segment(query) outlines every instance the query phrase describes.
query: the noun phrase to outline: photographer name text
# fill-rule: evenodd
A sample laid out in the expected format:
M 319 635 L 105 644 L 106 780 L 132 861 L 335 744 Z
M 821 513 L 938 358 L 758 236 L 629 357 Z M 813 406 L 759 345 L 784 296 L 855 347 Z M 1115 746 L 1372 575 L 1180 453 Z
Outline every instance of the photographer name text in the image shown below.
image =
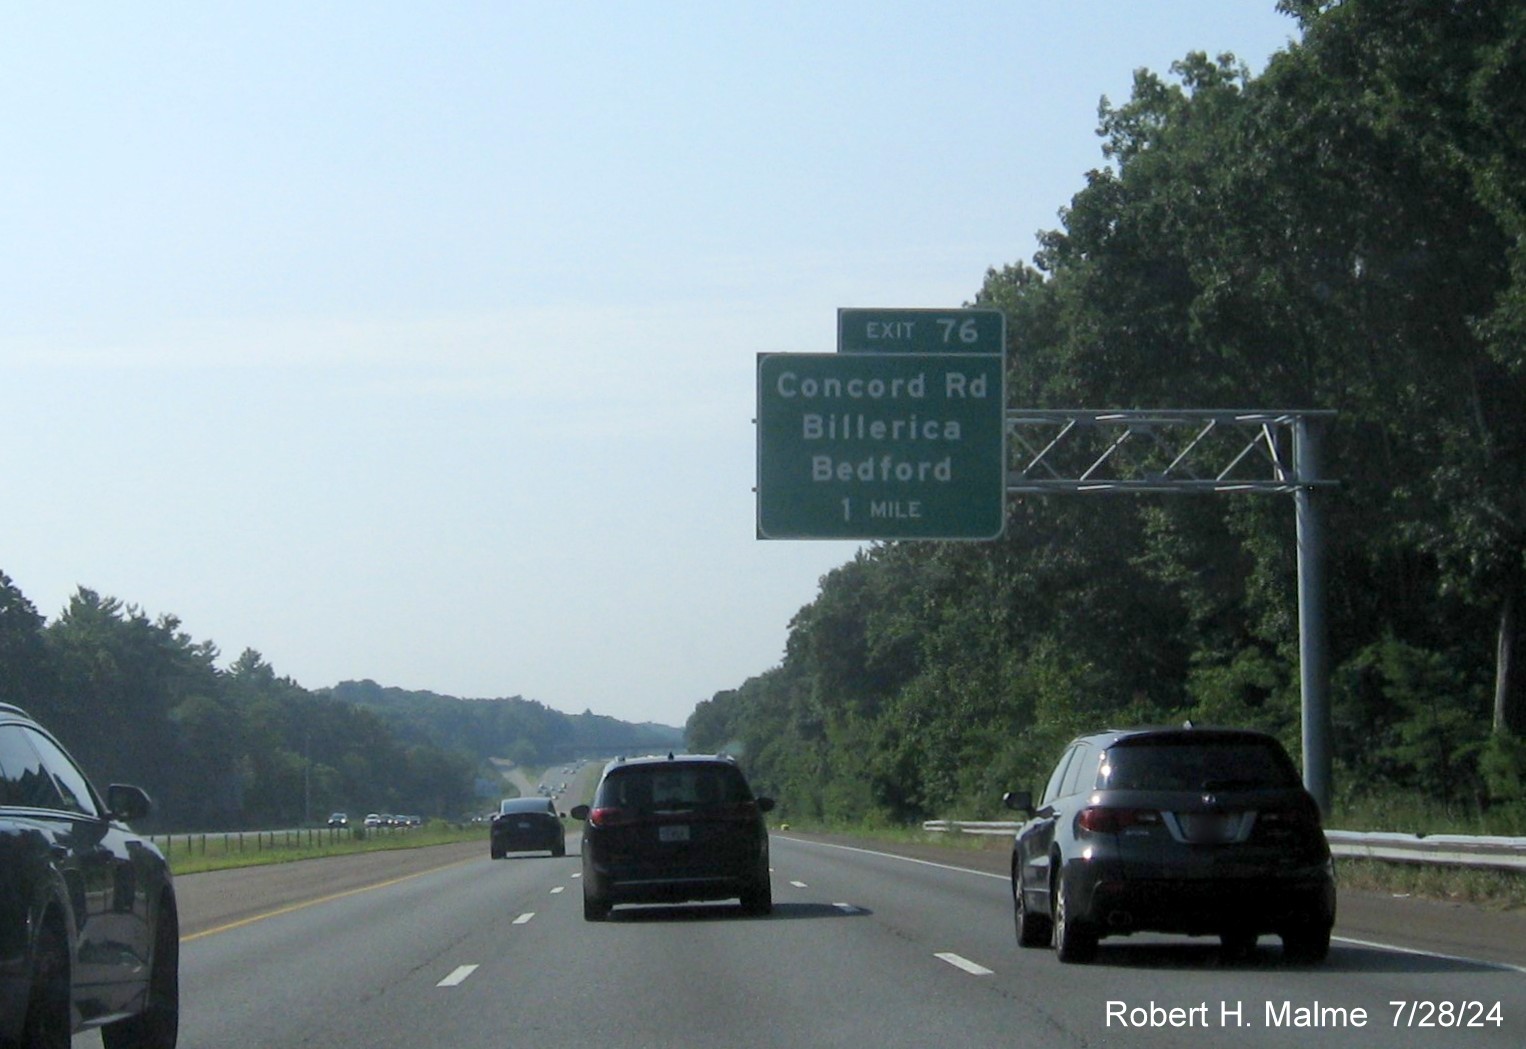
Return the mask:
M 1188 1005 L 1163 1005 L 1152 1000 L 1141 1005 L 1113 999 L 1105 1004 L 1105 1027 L 1113 1028 L 1228 1028 L 1257 1026 L 1292 1029 L 1390 1027 L 1432 1028 L 1501 1027 L 1504 1021 L 1501 1003 L 1471 1000 L 1448 1001 L 1390 1000 L 1384 1009 L 1337 1005 L 1317 1000 L 1302 1002 L 1286 1000 L 1247 1004 L 1242 1001 L 1225 1001 L 1212 1005 L 1206 1001 Z

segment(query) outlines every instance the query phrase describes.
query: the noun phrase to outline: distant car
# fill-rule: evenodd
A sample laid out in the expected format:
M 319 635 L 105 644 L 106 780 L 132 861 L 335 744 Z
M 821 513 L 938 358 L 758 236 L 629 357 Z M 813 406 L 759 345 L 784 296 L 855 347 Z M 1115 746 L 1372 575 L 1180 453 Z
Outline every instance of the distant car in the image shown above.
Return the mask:
M 364 819 L 363 826 L 367 828 L 374 828 L 384 826 L 384 819 L 382 815 L 375 813 L 370 813 Z
M 746 913 L 761 915 L 772 912 L 768 836 L 762 815 L 774 808 L 771 798 L 755 797 L 741 769 L 728 756 L 670 755 L 665 758 L 620 759 L 605 766 L 591 804 L 573 807 L 570 815 L 586 822 L 581 852 L 584 917 L 589 921 L 604 921 L 615 904 L 737 898 Z
M 1302 785 L 1295 766 L 1277 739 L 1254 731 L 1186 727 L 1120 730 L 1079 737 L 1065 749 L 1036 808 L 1028 791 L 1006 794 L 1005 804 L 1030 816 L 1016 834 L 1010 868 L 1016 939 L 1025 948 L 1053 944 L 1062 962 L 1085 962 L 1094 958 L 1099 939 L 1141 931 L 1218 936 L 1228 956 L 1248 955 L 1262 934 L 1277 934 L 1289 961 L 1314 962 L 1327 957 L 1336 909 L 1335 877 L 1317 803 Z
M 548 850 L 554 856 L 566 856 L 565 827 L 553 801 L 539 797 L 521 797 L 503 800 L 490 826 L 490 857 L 495 860 L 503 858 L 508 852 Z
M 327 822 L 328 828 L 348 828 L 349 822 L 347 814 L 343 812 L 335 812 L 330 815 Z
M 179 930 L 173 881 L 166 861 L 150 840 L 131 831 L 124 821 L 141 819 L 150 809 L 149 797 L 139 788 L 113 783 L 103 799 L 53 736 L 18 707 L 0 703 L 0 1044 L 45 1047 L 68 1046 L 73 1033 L 97 1027 L 108 1049 L 172 1049 L 177 1039 L 179 1011 L 178 961 Z

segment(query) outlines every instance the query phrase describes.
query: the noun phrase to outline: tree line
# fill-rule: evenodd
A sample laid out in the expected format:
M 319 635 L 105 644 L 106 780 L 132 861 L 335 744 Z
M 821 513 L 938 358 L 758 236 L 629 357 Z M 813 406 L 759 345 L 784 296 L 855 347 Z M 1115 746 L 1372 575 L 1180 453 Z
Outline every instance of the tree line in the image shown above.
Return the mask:
M 652 723 L 629 723 L 588 710 L 573 716 L 519 696 L 506 699 L 464 700 L 431 692 L 384 687 L 371 680 L 341 682 L 325 693 L 334 699 L 375 712 L 402 738 L 473 755 L 478 759 L 503 758 L 525 765 L 561 762 L 573 757 L 608 757 L 628 753 L 648 753 L 682 748 L 683 736 L 680 728 Z
M 100 788 L 113 781 L 142 785 L 155 800 L 154 828 L 165 830 L 219 830 L 296 825 L 325 818 L 330 811 L 406 813 L 455 819 L 474 812 L 505 794 L 505 786 L 485 759 L 504 756 L 528 764 L 557 762 L 632 738 L 670 747 L 680 733 L 657 726 L 632 726 L 588 713 L 573 718 L 519 697 L 472 701 L 384 688 L 372 682 L 350 682 L 313 692 L 276 672 L 258 651 L 247 650 L 225 669 L 217 667 L 218 650 L 211 641 L 194 642 L 175 616 L 149 617 L 142 609 L 80 587 L 61 614 L 48 622 L 7 575 L 0 571 L 0 701 L 20 705 L 58 735 Z
M 1420 799 L 1450 812 L 1525 826 L 1526 701 L 1520 620 L 1526 561 L 1526 6 L 1501 0 L 1284 0 L 1300 35 L 1255 77 L 1231 55 L 1188 54 L 1164 76 L 1137 71 L 1129 101 L 1098 106 L 1104 164 L 1089 174 L 1032 261 L 989 270 L 973 303 L 1007 313 L 1009 404 L 1031 408 L 1336 409 L 1325 444 L 1325 473 L 1342 483 L 1325 501 L 1337 811 L 1380 799 Z M 1096 498 L 1009 496 L 1007 532 L 992 544 L 877 543 L 822 579 L 818 596 L 793 618 L 782 663 L 699 705 L 686 727 L 697 748 L 732 746 L 746 755 L 753 777 L 798 817 L 904 821 L 941 815 L 994 815 L 1003 789 L 1035 785 L 1071 734 L 1107 724 L 1192 720 L 1263 727 L 1300 749 L 1293 501 L 1277 496 Z

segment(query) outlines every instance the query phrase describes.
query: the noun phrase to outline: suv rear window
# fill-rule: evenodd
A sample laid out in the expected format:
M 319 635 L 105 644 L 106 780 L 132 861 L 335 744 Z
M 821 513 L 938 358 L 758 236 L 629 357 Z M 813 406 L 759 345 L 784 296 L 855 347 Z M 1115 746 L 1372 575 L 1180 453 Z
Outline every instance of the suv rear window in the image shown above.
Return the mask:
M 1244 740 L 1211 741 L 1181 738 L 1154 738 L 1119 743 L 1110 748 L 1098 774 L 1098 789 L 1183 790 L 1233 790 L 1282 789 L 1301 785 L 1297 772 L 1280 748 L 1270 744 Z
M 752 800 L 752 795 L 740 771 L 728 765 L 708 764 L 704 765 L 666 765 L 650 767 L 636 767 L 612 772 L 604 779 L 595 802 L 596 807 L 626 808 L 647 811 L 685 811 L 721 805 L 732 805 Z

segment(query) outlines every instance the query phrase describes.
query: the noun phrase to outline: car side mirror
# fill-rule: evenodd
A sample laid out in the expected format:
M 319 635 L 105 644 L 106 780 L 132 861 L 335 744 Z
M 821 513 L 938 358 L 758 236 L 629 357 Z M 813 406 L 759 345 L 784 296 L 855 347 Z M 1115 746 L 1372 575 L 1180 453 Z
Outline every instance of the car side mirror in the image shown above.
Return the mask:
M 590 810 L 588 805 L 581 804 L 573 807 L 570 811 L 572 818 L 579 820 L 587 820 Z
M 126 822 L 131 822 L 146 817 L 152 809 L 152 803 L 146 792 L 135 786 L 120 784 L 111 784 L 107 791 L 107 805 L 111 818 Z
M 1004 794 L 1002 800 L 1005 807 L 1012 810 L 1024 812 L 1030 815 L 1034 812 L 1031 791 L 1012 791 Z
M 775 803 L 774 799 L 767 797 L 760 797 L 755 799 L 755 803 L 760 813 L 766 813 L 771 811 L 775 808 Z

